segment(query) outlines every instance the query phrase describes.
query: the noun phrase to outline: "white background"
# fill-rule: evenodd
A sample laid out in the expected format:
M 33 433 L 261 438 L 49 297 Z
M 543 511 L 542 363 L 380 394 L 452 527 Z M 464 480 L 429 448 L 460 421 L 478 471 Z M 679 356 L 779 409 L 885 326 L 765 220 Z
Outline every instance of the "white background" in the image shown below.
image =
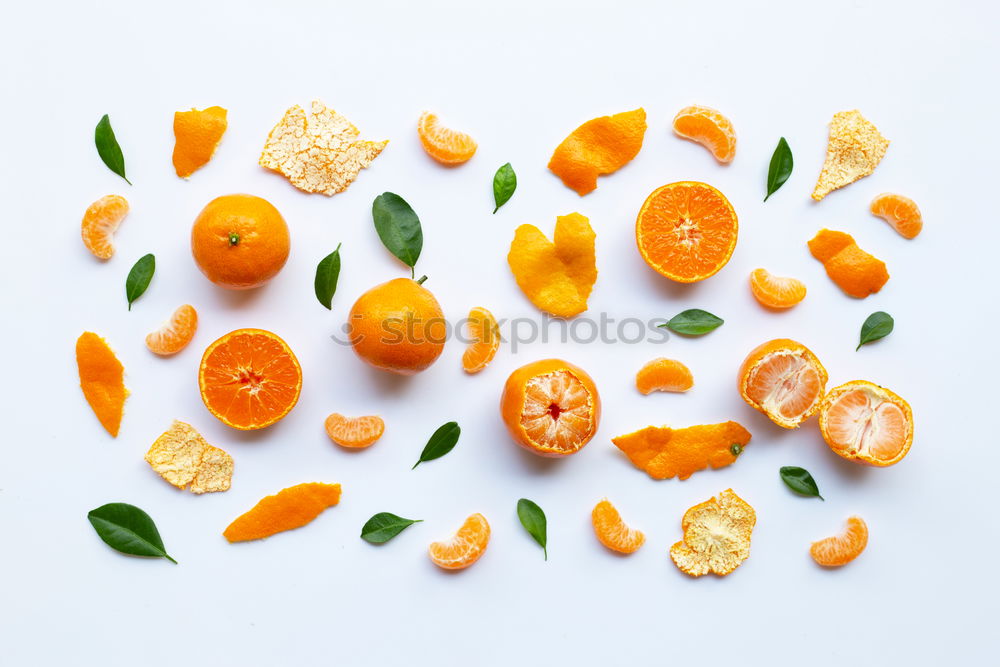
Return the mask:
M 3 221 L 3 454 L 0 466 L 0 663 L 7 665 L 92 664 L 353 665 L 436 664 L 932 664 L 984 657 L 996 648 L 997 538 L 996 342 L 997 310 L 997 8 L 991 3 L 611 3 L 182 2 L 24 3 L 6 6 L 0 41 Z M 726 318 L 725 326 L 704 338 L 635 344 L 532 344 L 514 353 L 506 346 L 486 371 L 470 378 L 459 369 L 463 345 L 452 340 L 432 369 L 408 380 L 378 374 L 330 339 L 361 291 L 408 272 L 381 247 L 370 220 L 371 199 L 387 189 L 406 197 L 424 222 L 425 246 L 418 268 L 452 320 L 481 304 L 503 318 L 539 316 L 517 288 L 504 260 L 516 225 L 529 221 L 550 234 L 556 215 L 578 210 L 597 231 L 598 278 L 586 316 L 655 318 L 699 306 Z M 735 369 L 752 346 L 776 336 L 798 338 L 819 354 L 835 384 L 865 378 L 893 388 L 913 405 L 917 430 L 911 454 L 895 468 L 870 470 L 839 459 L 825 447 L 814 421 L 785 432 L 742 403 L 735 389 Z M 281 424 L 249 435 L 229 429 L 207 413 L 197 393 L 196 370 L 203 348 L 223 333 L 245 326 L 273 329 L 293 347 L 305 370 L 302 400 Z M 726 269 L 701 285 L 675 286 L 646 267 L 633 244 L 634 215 L 650 190 L 676 180 L 706 180 L 728 195 L 740 217 L 739 245 Z M 496 409 L 503 381 L 521 363 L 562 356 L 590 371 L 604 396 L 604 419 L 592 444 L 571 460 L 547 461 L 522 452 L 508 440 Z M 272 284 L 248 294 L 223 291 L 202 278 L 189 255 L 189 225 L 209 199 L 235 191 L 262 195 L 280 208 L 292 230 L 291 260 Z M 350 117 L 368 139 L 391 139 L 388 148 L 348 191 L 332 198 L 302 193 L 255 164 L 264 140 L 287 106 L 317 98 Z M 736 465 L 680 481 L 652 481 L 614 449 L 609 438 L 651 424 L 687 425 L 728 420 L 743 422 L 755 437 Z M 732 576 L 690 579 L 667 557 L 685 509 L 731 486 L 759 513 L 750 557 Z M 642 106 L 650 125 L 639 157 L 581 199 L 545 169 L 552 148 L 581 121 Z M 144 451 L 175 417 L 190 422 L 237 461 L 232 490 L 200 497 L 172 489 L 143 463 Z M 816 203 L 808 199 L 824 155 L 827 124 L 835 111 L 858 108 L 893 141 L 877 173 Z M 302 481 L 342 482 L 344 499 L 306 528 L 260 542 L 230 545 L 220 536 L 227 523 L 265 495 Z M 79 392 L 73 344 L 84 329 L 105 335 L 125 365 L 131 395 L 118 439 L 104 433 Z M 823 226 L 846 231 L 887 264 L 892 277 L 881 292 L 861 302 L 842 295 L 807 252 L 806 241 Z M 177 564 L 120 556 L 101 543 L 86 520 L 87 511 L 109 501 L 131 502 L 150 512 Z M 173 111 L 212 105 L 229 109 L 229 128 L 214 160 L 185 183 L 170 165 Z M 733 120 L 739 139 L 736 161 L 722 168 L 700 146 L 674 138 L 669 128 L 676 110 L 693 102 L 719 108 Z M 452 575 L 432 566 L 426 544 L 449 534 L 472 512 L 484 512 L 494 529 L 489 551 L 474 568 Z M 133 208 L 116 236 L 117 255 L 101 264 L 79 242 L 79 219 L 89 203 L 108 193 L 124 194 Z M 425 108 L 479 140 L 477 156 L 457 170 L 439 167 L 422 152 L 413 127 Z M 808 557 L 809 542 L 838 531 L 854 512 L 868 520 L 868 551 L 844 569 L 823 572 Z M 606 551 L 593 537 L 588 512 L 605 495 L 648 537 L 646 547 L 627 559 Z M 173 359 L 155 358 L 142 338 L 182 303 L 195 304 L 202 321 L 193 345 Z M 758 266 L 806 281 L 808 298 L 788 313 L 767 313 L 750 297 L 746 276 Z M 351 453 L 330 443 L 321 424 L 331 412 L 383 415 L 387 433 L 371 450 Z M 634 371 L 657 355 L 684 360 L 697 384 L 688 395 L 638 395 Z M 908 242 L 866 211 L 872 196 L 886 190 L 910 195 L 924 211 L 925 232 Z M 126 158 L 131 188 L 102 165 L 93 146 L 93 125 L 109 112 Z M 357 538 L 363 521 L 380 510 L 426 520 L 380 548 Z M 318 305 L 311 289 L 316 263 L 342 241 L 343 269 L 332 313 Z M 549 562 L 516 522 L 515 502 L 522 495 L 536 500 L 549 514 Z M 462 425 L 462 440 L 449 456 L 409 471 L 429 433 L 452 418 Z M 768 160 L 780 135 L 793 147 L 796 171 L 770 202 L 761 203 Z M 158 270 L 148 291 L 127 313 L 122 284 L 133 261 L 155 252 Z M 781 465 L 803 465 L 815 475 L 827 502 L 794 496 L 778 480 Z M 875 309 L 893 313 L 897 330 L 884 341 L 853 351 L 861 322 Z M 490 186 L 494 169 L 510 160 L 520 187 L 495 217 Z

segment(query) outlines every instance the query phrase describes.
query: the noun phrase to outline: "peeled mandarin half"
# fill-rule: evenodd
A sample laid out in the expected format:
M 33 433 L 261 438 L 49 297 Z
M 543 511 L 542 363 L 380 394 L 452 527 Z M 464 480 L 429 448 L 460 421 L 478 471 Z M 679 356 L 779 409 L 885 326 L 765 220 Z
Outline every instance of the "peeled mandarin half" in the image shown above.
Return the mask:
M 811 544 L 810 554 L 816 563 L 825 567 L 837 567 L 842 566 L 854 560 L 865 550 L 868 540 L 868 529 L 864 520 L 856 516 L 852 516 L 847 521 L 847 528 L 842 534 L 825 538 Z
M 178 353 L 190 343 L 196 333 L 198 322 L 197 313 L 193 306 L 186 304 L 176 309 L 168 322 L 146 336 L 145 342 L 148 349 L 157 355 L 168 356 Z
M 331 440 L 342 447 L 357 449 L 368 447 L 376 442 L 382 435 L 384 431 L 384 422 L 379 416 L 365 416 L 353 418 L 346 417 L 338 413 L 332 413 L 325 419 L 325 429 Z
M 866 381 L 857 380 L 840 385 L 829 392 L 820 410 L 820 429 L 825 441 L 835 453 L 846 459 L 879 467 L 893 465 L 904 458 L 912 445 L 914 428 L 912 410 L 907 402 L 890 390 Z
M 645 541 L 645 535 L 640 531 L 629 527 L 622 519 L 618 511 L 607 499 L 603 499 L 593 508 L 591 518 L 596 537 L 604 546 L 613 551 L 624 554 L 630 554 L 642 547 Z
M 489 524 L 482 514 L 477 513 L 468 517 L 460 528 L 452 537 L 447 540 L 432 543 L 429 548 L 429 556 L 433 563 L 439 567 L 449 570 L 455 570 L 467 568 L 476 562 L 484 553 L 489 543 L 491 531 Z
M 655 391 L 670 392 L 685 392 L 691 389 L 694 384 L 693 376 L 691 372 L 681 361 L 665 358 L 658 358 L 647 363 L 639 370 L 636 376 L 636 387 L 642 393 L 647 395 Z
M 461 164 L 466 162 L 473 157 L 477 149 L 477 143 L 467 134 L 444 127 L 439 122 L 438 116 L 430 112 L 424 112 L 419 118 L 417 130 L 422 145 L 427 154 L 439 163 L 450 166 Z
M 766 415 L 776 424 L 784 428 L 796 428 L 806 419 L 819 410 L 823 397 L 828 376 L 827 372 L 816 356 L 806 347 L 799 342 L 787 339 L 775 339 L 759 346 L 748 354 L 739 371 L 738 384 L 741 397 L 752 407 Z
M 761 267 L 750 273 L 750 288 L 755 299 L 762 305 L 769 308 L 782 310 L 792 308 L 803 300 L 806 295 L 806 287 L 803 282 L 794 278 L 776 276 Z
M 821 229 L 808 244 L 811 254 L 822 263 L 830 279 L 847 294 L 855 298 L 864 298 L 879 291 L 890 278 L 885 263 L 858 247 L 853 237 L 844 232 Z
M 175 112 L 174 123 L 175 144 L 172 159 L 177 176 L 185 179 L 209 162 L 216 150 L 227 128 L 227 110 L 217 105 L 201 110 L 196 109 Z
M 641 149 L 647 125 L 645 110 L 641 108 L 609 116 L 603 116 L 586 122 L 577 128 L 558 145 L 551 158 L 548 167 L 567 186 L 582 196 L 596 189 L 598 176 L 613 173 L 632 160 Z
M 898 233 L 905 238 L 913 239 L 921 232 L 923 224 L 920 210 L 912 199 L 896 194 L 884 193 L 875 197 L 870 204 L 870 212 L 874 215 L 882 218 Z
M 117 195 L 107 195 L 92 203 L 87 209 L 83 217 L 81 225 L 81 232 L 84 245 L 95 257 L 104 260 L 110 259 L 114 253 L 113 237 L 114 233 L 129 212 L 129 204 L 124 197 Z
M 697 105 L 693 105 L 681 109 L 675 117 L 673 123 L 673 130 L 677 136 L 693 141 L 702 145 L 721 163 L 726 164 L 732 161 L 735 156 L 736 148 L 736 135 L 731 121 L 719 112 L 711 108 Z

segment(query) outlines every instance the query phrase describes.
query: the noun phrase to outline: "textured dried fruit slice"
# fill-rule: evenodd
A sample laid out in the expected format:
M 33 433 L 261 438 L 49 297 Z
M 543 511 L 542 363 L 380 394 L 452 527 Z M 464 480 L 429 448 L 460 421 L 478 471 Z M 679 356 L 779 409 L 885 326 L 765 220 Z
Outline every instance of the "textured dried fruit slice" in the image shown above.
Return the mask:
M 827 567 L 836 567 L 844 565 L 854 560 L 865 550 L 868 540 L 868 529 L 864 520 L 856 516 L 848 517 L 846 531 L 840 535 L 828 537 L 813 543 L 810 549 L 810 554 L 817 564 Z
M 854 182 L 872 173 L 884 156 L 889 145 L 889 140 L 882 136 L 875 125 L 865 119 L 858 110 L 835 113 L 830 126 L 826 159 L 812 195 L 813 200 L 819 201 L 832 191 Z
M 424 149 L 430 157 L 442 164 L 451 166 L 464 163 L 473 157 L 477 149 L 477 143 L 467 134 L 444 127 L 439 122 L 438 116 L 430 112 L 424 112 L 419 119 L 417 128 L 419 137 Z
M 124 197 L 117 195 L 107 195 L 92 203 L 86 210 L 81 223 L 81 232 L 84 245 L 96 257 L 103 260 L 110 259 L 114 255 L 113 235 L 129 211 L 129 204 Z
M 890 390 L 866 381 L 857 380 L 840 385 L 829 392 L 820 410 L 819 425 L 824 439 L 833 451 L 844 458 L 880 467 L 888 466 L 896 463 L 906 456 L 912 445 L 914 428 L 912 410 L 906 401 Z
M 685 283 L 697 282 L 715 274 L 728 262 L 736 246 L 738 231 L 738 220 L 734 209 L 723 194 L 711 186 L 701 182 L 678 182 L 662 186 L 652 192 L 643 204 L 636 221 L 636 240 L 640 253 L 648 265 L 662 275 L 675 281 Z
M 824 265 L 827 274 L 834 283 L 850 296 L 857 298 L 864 298 L 879 291 L 890 278 L 885 263 L 858 247 L 853 237 L 844 232 L 821 229 L 808 244 L 811 254 Z
M 124 368 L 104 339 L 94 332 L 84 332 L 76 341 L 76 356 L 81 386 L 84 396 L 102 425 L 110 435 L 117 438 L 128 392 L 123 383 Z
M 655 391 L 674 392 L 685 392 L 691 389 L 694 384 L 693 376 L 691 372 L 681 361 L 665 358 L 657 358 L 644 365 L 638 372 L 636 376 L 636 387 L 642 393 L 647 395 Z
M 343 191 L 356 179 L 360 171 L 369 166 L 389 141 L 372 142 L 358 139 L 360 132 L 347 118 L 317 101 L 313 101 L 309 115 L 298 104 L 290 107 L 280 122 L 271 130 L 259 159 L 260 166 L 282 173 L 296 187 L 306 192 L 333 195 Z
M 673 120 L 673 131 L 680 137 L 699 143 L 711 152 L 714 157 L 721 163 L 730 163 L 735 156 L 736 146 L 736 135 L 731 121 L 717 110 L 705 106 L 693 105 L 681 109 Z
M 759 303 L 766 307 L 776 309 L 788 309 L 798 304 L 805 298 L 807 290 L 803 282 L 795 278 L 775 276 L 761 267 L 753 271 L 750 276 L 750 286 L 752 294 Z
M 686 510 L 682 521 L 683 539 L 672 546 L 670 552 L 671 557 L 679 569 L 689 575 L 697 577 L 710 573 L 724 576 L 732 572 L 749 557 L 751 537 L 756 520 L 755 510 L 729 488 L 709 500 Z
M 201 110 L 196 109 L 175 112 L 173 126 L 175 141 L 172 159 L 176 174 L 182 178 L 189 178 L 192 174 L 211 160 L 227 128 L 227 110 L 217 105 Z
M 502 339 L 497 321 L 490 311 L 484 308 L 476 307 L 470 311 L 468 319 L 469 334 L 472 341 L 463 354 L 462 363 L 464 371 L 471 374 L 477 373 L 485 368 L 494 358 Z
M 561 179 L 564 184 L 582 196 L 597 188 L 597 176 L 613 173 L 633 159 L 641 149 L 646 129 L 646 115 L 644 109 L 639 109 L 593 119 L 576 128 L 555 150 L 548 165 L 549 169 Z
M 592 522 L 597 539 L 607 548 L 620 553 L 631 554 L 638 550 L 645 543 L 645 535 L 640 531 L 629 527 L 622 519 L 618 511 L 607 499 L 603 499 L 592 510 Z
M 762 344 L 750 352 L 741 366 L 738 376 L 739 391 L 744 401 L 770 418 L 774 423 L 785 428 L 796 428 L 806 419 L 819 410 L 823 397 L 828 376 L 827 372 L 816 356 L 806 347 L 799 342 L 788 339 L 776 339 Z
M 353 418 L 346 417 L 338 413 L 332 413 L 325 419 L 325 430 L 332 441 L 341 446 L 349 448 L 365 448 L 373 444 L 384 434 L 384 421 L 379 416 L 364 416 Z
M 467 568 L 478 560 L 484 553 L 488 545 L 491 532 L 490 527 L 486 519 L 482 514 L 477 513 L 468 517 L 458 531 L 452 537 L 445 541 L 433 542 L 429 548 L 429 556 L 434 564 L 444 569 L 455 570 Z
M 905 238 L 910 239 L 914 238 L 921 232 L 923 223 L 920 210 L 912 199 L 896 194 L 884 193 L 875 197 L 870 204 L 871 213 L 886 220 L 895 231 Z
M 714 469 L 732 465 L 749 442 L 752 435 L 741 425 L 733 420 L 724 423 L 705 425 L 698 425 L 678 429 L 650 426 L 632 433 L 612 438 L 612 442 L 625 453 L 633 464 L 655 479 L 678 478 L 683 481 L 696 472 L 710 467 Z
M 577 213 L 558 216 L 552 242 L 534 225 L 526 224 L 517 227 L 508 256 L 508 263 L 520 289 L 537 308 L 558 317 L 573 317 L 587 309 L 587 301 L 597 277 L 595 246 L 595 234 L 587 218 Z
M 298 528 L 308 524 L 321 514 L 324 510 L 338 504 L 341 496 L 341 485 L 324 483 L 304 483 L 284 489 L 276 494 L 263 498 L 252 509 L 235 519 L 225 530 L 223 535 L 230 543 L 262 539 L 281 532 Z
M 155 331 L 147 335 L 145 341 L 147 348 L 155 354 L 163 356 L 169 356 L 177 353 L 184 349 L 192 340 L 197 329 L 198 321 L 197 313 L 193 306 L 186 304 L 176 309 L 170 320 Z
M 233 469 L 233 461 L 230 455 L 223 450 L 208 444 L 195 428 L 176 419 L 170 428 L 154 441 L 144 458 L 157 473 L 170 484 L 181 489 L 188 487 L 191 492 L 197 494 L 225 491 L 230 488 Z

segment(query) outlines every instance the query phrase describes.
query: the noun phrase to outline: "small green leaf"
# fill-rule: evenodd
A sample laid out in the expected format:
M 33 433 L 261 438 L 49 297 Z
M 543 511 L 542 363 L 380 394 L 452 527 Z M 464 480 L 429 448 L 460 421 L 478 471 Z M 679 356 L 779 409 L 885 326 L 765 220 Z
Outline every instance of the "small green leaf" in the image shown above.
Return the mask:
M 885 337 L 893 331 L 894 323 L 892 316 L 882 311 L 878 311 L 871 314 L 865 321 L 862 326 L 860 334 L 860 341 L 856 348 L 856 352 L 863 345 L 880 339 Z
M 175 560 L 167 554 L 155 524 L 149 515 L 139 508 L 125 503 L 109 503 L 90 511 L 88 515 L 88 519 L 101 539 L 113 549 L 129 555 L 164 558 L 176 564 Z
M 134 264 L 129 273 L 126 280 L 126 295 L 128 302 L 128 309 L 131 310 L 132 303 L 144 293 L 148 287 L 155 271 L 155 258 L 153 254 L 147 254 L 142 257 Z
M 126 176 L 124 157 L 111 125 L 109 117 L 106 113 L 100 120 L 95 129 L 95 144 L 100 157 L 108 168 L 132 185 Z
M 381 544 L 389 541 L 409 526 L 423 520 L 411 520 L 386 512 L 380 512 L 371 517 L 362 527 L 361 538 L 373 544 Z
M 792 466 L 784 466 L 779 469 L 780 476 L 783 481 L 790 489 L 799 494 L 812 497 L 817 497 L 824 501 L 824 499 L 820 494 L 816 482 L 808 471 L 800 467 Z
M 781 136 L 771 158 L 767 178 L 767 193 L 764 202 L 786 182 L 793 170 L 793 158 L 792 153 L 784 137 Z
M 675 333 L 693 336 L 707 334 L 723 324 L 724 320 L 706 311 L 699 309 L 688 309 L 678 314 L 665 323 L 657 326 L 667 328 Z
M 316 271 L 314 286 L 316 296 L 320 303 L 330 311 L 332 308 L 332 300 L 336 291 L 341 266 L 340 249 L 341 245 L 339 243 L 336 249 L 319 262 Z
M 529 534 L 543 549 L 544 559 L 547 560 L 547 520 L 544 512 L 537 504 L 530 500 L 522 497 L 517 504 L 517 511 L 518 517 L 522 525 Z
M 392 192 L 386 192 L 375 198 L 372 208 L 374 224 L 379 237 L 387 249 L 411 269 L 411 276 L 414 275 L 414 267 L 421 253 L 423 240 L 421 225 L 417 215 L 405 200 Z
M 732 443 L 730 447 L 730 451 L 732 455 L 738 457 L 742 452 L 744 448 L 740 443 Z
M 420 463 L 430 461 L 442 457 L 451 451 L 457 443 L 460 435 L 461 430 L 459 426 L 456 422 L 452 421 L 444 424 L 435 431 L 430 438 L 412 469 L 415 469 Z
M 517 180 L 516 175 L 510 163 L 508 162 L 500 167 L 496 172 L 493 181 L 493 188 L 495 204 L 495 208 L 493 212 L 495 214 L 502 205 L 509 201 L 517 187 Z

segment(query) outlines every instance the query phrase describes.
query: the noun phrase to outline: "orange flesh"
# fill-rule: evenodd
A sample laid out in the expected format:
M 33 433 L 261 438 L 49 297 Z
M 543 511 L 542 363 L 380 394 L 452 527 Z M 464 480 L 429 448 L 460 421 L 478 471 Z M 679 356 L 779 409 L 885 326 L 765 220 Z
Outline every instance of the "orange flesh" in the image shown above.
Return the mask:
M 906 445 L 908 421 L 906 414 L 899 406 L 863 389 L 857 389 L 840 394 L 829 405 L 825 422 L 830 444 L 839 453 L 850 458 L 872 459 L 876 461 L 889 461 L 898 456 Z
M 730 163 L 735 156 L 736 138 L 732 124 L 724 115 L 710 108 L 697 105 L 683 108 L 673 120 L 673 129 L 678 136 L 699 143 L 709 150 L 720 163 Z
M 608 500 L 604 499 L 597 504 L 592 511 L 592 522 L 596 537 L 607 548 L 620 553 L 630 554 L 638 550 L 645 543 L 645 535 L 640 531 L 630 528 L 622 519 L 618 511 Z
M 644 365 L 636 375 L 636 387 L 642 393 L 648 395 L 654 391 L 677 392 L 685 392 L 691 389 L 694 384 L 693 376 L 691 372 L 684 364 L 679 361 L 663 358 L 658 358 Z
M 126 199 L 118 195 L 107 195 L 91 204 L 85 212 L 81 225 L 81 232 L 83 241 L 88 250 L 96 257 L 103 260 L 110 259 L 114 255 L 113 235 L 129 211 L 129 205 Z
M 467 134 L 443 127 L 435 114 L 424 112 L 418 122 L 418 135 L 424 148 L 428 155 L 440 163 L 447 165 L 455 165 L 463 163 L 472 158 L 477 149 L 477 143 Z
M 866 524 L 860 517 L 855 516 L 848 518 L 846 531 L 840 535 L 829 537 L 813 543 L 810 549 L 810 554 L 817 564 L 827 567 L 835 567 L 844 565 L 852 561 L 860 555 L 867 546 L 868 538 L 868 529 Z
M 464 371 L 471 374 L 481 371 L 492 361 L 499 347 L 501 340 L 498 324 L 492 313 L 484 308 L 472 308 L 469 315 L 468 322 L 469 333 L 472 341 L 463 354 L 462 362 Z
M 911 239 L 917 236 L 923 228 L 922 216 L 915 202 L 911 199 L 900 195 L 885 193 L 877 196 L 870 204 L 871 213 L 886 220 L 894 230 L 905 238 Z
M 529 380 L 526 386 L 524 403 L 520 418 L 520 423 L 529 439 L 539 447 L 563 453 L 574 453 L 589 439 L 593 426 L 593 399 L 586 387 L 570 372 L 563 370 L 537 376 Z
M 384 422 L 379 416 L 365 416 L 354 418 L 349 418 L 339 414 L 335 413 L 328 416 L 325 422 L 325 428 L 330 439 L 340 446 L 351 448 L 365 448 L 375 443 L 382 435 L 384 431 Z
M 145 341 L 148 349 L 158 355 L 165 356 L 176 354 L 186 347 L 194 337 L 197 327 L 197 313 L 193 307 L 185 304 L 179 307 L 173 314 L 171 320 L 155 331 L 147 335 Z
M 766 413 L 777 415 L 784 420 L 795 421 L 808 413 L 817 404 L 822 394 L 822 379 L 816 369 L 801 356 L 790 352 L 786 353 L 778 352 L 769 355 L 751 370 L 747 385 L 747 394 L 756 403 L 761 406 Z
M 766 307 L 778 309 L 786 309 L 795 306 L 805 298 L 807 290 L 805 284 L 794 278 L 774 276 L 764 269 L 758 268 L 751 273 L 750 282 L 752 294 L 758 302 Z
M 432 543 L 429 548 L 429 556 L 434 563 L 443 569 L 456 570 L 468 567 L 477 561 L 483 554 L 487 548 L 491 533 L 489 524 L 483 515 L 477 513 L 468 517 L 456 534 L 447 540 Z

